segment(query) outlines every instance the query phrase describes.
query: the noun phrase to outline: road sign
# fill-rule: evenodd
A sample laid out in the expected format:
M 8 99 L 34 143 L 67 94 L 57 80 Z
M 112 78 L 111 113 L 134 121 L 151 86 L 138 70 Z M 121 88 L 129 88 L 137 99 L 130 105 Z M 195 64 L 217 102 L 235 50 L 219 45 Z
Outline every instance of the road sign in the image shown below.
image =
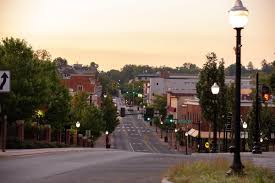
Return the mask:
M 192 123 L 192 120 L 177 120 L 177 123 L 182 124 L 187 124 Z
M 207 148 L 208 149 L 210 145 L 209 146 L 209 142 L 206 142 L 205 144 L 205 148 Z
M 10 71 L 0 71 L 0 92 L 10 92 Z

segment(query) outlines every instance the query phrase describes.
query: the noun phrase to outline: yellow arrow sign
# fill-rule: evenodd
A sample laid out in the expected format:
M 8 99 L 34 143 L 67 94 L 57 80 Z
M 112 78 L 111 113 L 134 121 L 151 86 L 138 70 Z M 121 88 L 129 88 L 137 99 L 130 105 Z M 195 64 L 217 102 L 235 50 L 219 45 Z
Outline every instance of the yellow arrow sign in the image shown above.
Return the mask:
M 209 143 L 207 141 L 205 144 L 206 149 L 207 148 L 209 148 Z

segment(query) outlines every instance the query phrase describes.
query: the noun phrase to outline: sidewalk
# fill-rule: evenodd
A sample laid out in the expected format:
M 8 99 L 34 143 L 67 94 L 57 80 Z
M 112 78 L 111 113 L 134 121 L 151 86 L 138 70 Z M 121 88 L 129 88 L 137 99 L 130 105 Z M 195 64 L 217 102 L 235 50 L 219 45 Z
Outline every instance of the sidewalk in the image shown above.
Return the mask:
M 79 148 L 75 147 L 77 148 L 52 148 L 34 149 L 9 149 L 5 151 L 7 152 L 0 152 L 0 158 L 3 157 L 9 157 L 24 156 L 33 155 L 49 153 L 53 153 L 68 152 L 93 151 L 97 151 L 104 150 L 106 149 L 98 148 Z
M 106 141 L 106 137 L 105 134 L 102 134 L 95 142 L 95 147 L 105 148 L 106 144 L 105 146 Z

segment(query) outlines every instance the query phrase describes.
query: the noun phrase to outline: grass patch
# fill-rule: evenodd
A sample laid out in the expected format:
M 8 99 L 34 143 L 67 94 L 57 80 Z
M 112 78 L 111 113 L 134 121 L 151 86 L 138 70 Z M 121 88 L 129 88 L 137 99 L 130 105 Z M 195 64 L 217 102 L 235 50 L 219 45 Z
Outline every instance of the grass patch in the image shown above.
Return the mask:
M 260 167 L 255 166 L 252 162 L 248 161 L 243 162 L 245 168 L 244 170 L 246 175 L 240 176 L 227 176 L 225 171 L 228 171 L 231 164 L 229 161 L 221 158 L 217 158 L 219 159 L 211 160 L 197 161 L 193 163 L 191 162 L 186 162 L 169 169 L 168 174 L 168 179 L 175 183 L 275 183 L 275 174 L 268 169 Z

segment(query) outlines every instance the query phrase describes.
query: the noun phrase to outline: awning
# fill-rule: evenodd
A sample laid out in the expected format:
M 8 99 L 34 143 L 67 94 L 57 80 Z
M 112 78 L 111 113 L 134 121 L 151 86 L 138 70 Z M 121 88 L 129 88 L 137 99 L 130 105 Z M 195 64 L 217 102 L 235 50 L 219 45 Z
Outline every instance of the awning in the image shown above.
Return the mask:
M 188 134 L 189 135 L 193 137 L 197 137 L 198 135 L 198 130 L 191 128 L 193 129 L 191 129 L 187 132 Z
M 213 132 L 210 132 L 210 133 L 207 131 L 201 131 L 201 138 L 211 138 L 209 139 L 213 138 Z M 187 132 L 188 134 L 189 135 L 193 137 L 198 137 L 198 135 L 199 131 L 195 129 L 191 128 L 193 129 L 191 129 Z M 219 133 L 221 134 L 217 133 L 217 138 L 219 139 L 223 139 L 223 132 Z M 230 138 L 230 132 L 227 132 L 227 138 Z

